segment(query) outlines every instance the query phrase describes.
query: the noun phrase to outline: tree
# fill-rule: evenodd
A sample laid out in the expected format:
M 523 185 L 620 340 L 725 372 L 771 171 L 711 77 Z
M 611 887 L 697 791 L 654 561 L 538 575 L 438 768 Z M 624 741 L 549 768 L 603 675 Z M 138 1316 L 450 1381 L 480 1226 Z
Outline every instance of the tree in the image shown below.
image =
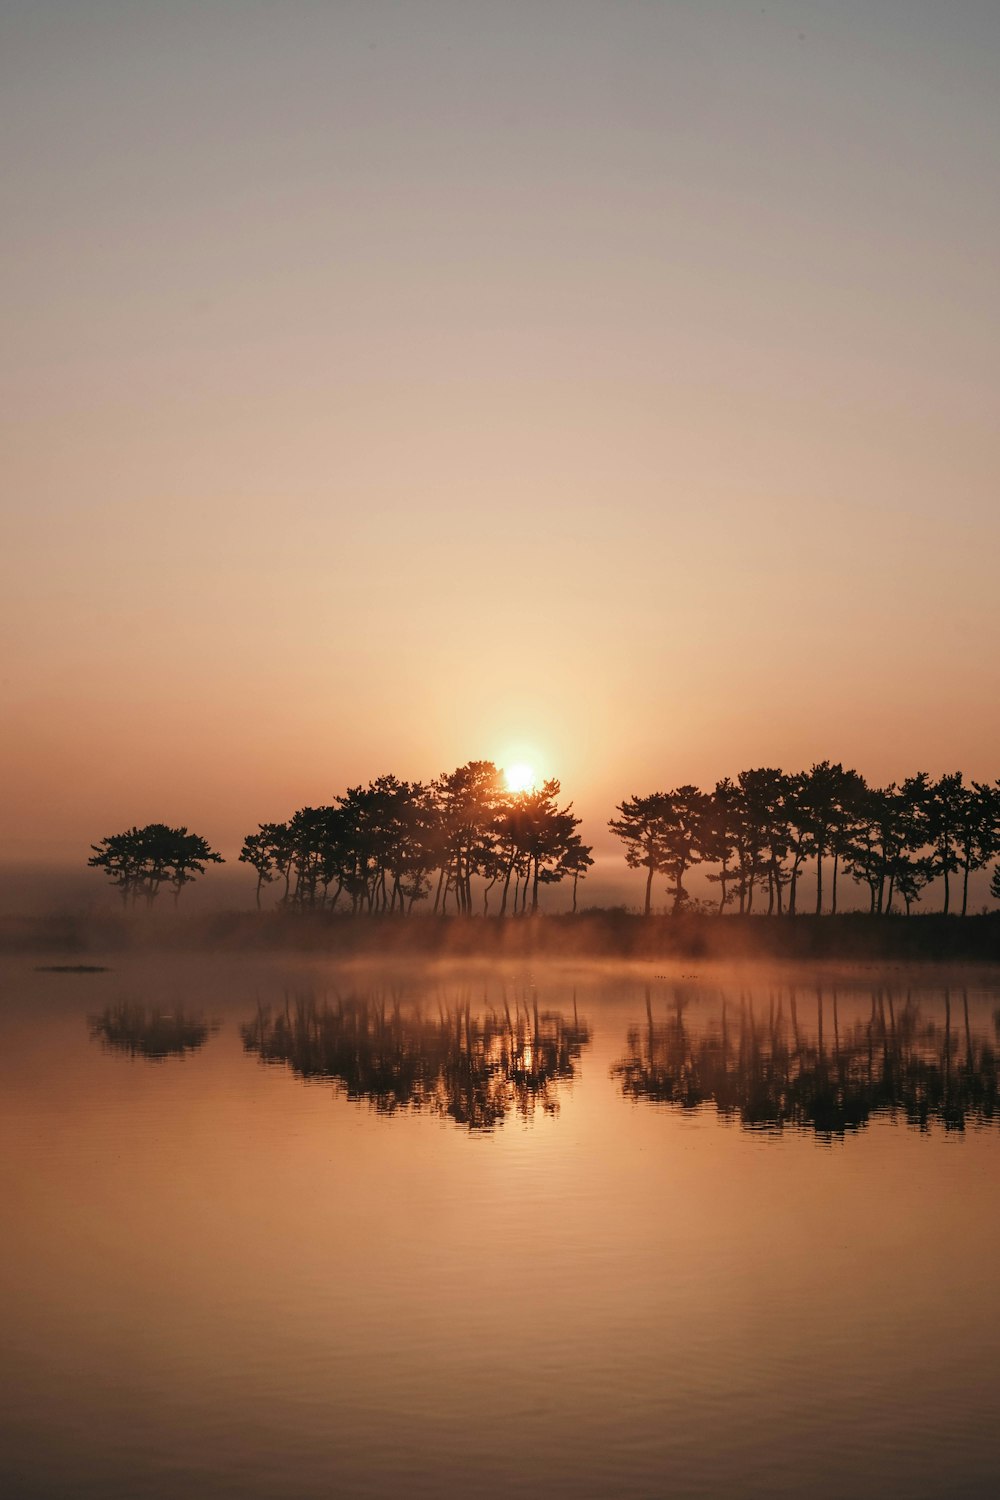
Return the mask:
M 446 904 L 449 889 L 454 890 L 459 911 L 467 916 L 472 912 L 471 879 L 489 865 L 494 850 L 496 815 L 505 795 L 500 773 L 492 761 L 471 761 L 449 774 L 444 773 L 432 784 L 438 812 L 443 857 L 434 908 L 436 913 L 441 897 Z
M 895 888 L 904 902 L 906 915 L 910 916 L 912 903 L 920 900 L 921 892 L 931 878 L 931 873 L 926 860 L 914 859 L 904 855 L 900 855 L 895 872 Z
M 933 876 L 940 876 L 944 882 L 943 915 L 950 912 L 950 879 L 959 869 L 959 848 L 968 795 L 961 771 L 944 775 L 931 785 L 927 778 L 920 778 L 920 801 L 926 822 L 927 840 L 931 848 L 929 868 Z
M 780 769 L 765 767 L 739 772 L 732 797 L 739 877 L 738 886 L 741 914 L 752 913 L 755 885 L 765 870 L 768 878 L 769 901 L 768 914 L 772 913 L 776 902 L 781 915 L 781 891 L 789 879 L 783 867 L 789 848 L 788 799 L 790 780 Z
M 560 860 L 560 869 L 563 875 L 572 877 L 572 914 L 577 913 L 578 884 L 580 880 L 585 878 L 588 870 L 593 866 L 592 848 L 583 843 L 579 835 L 574 832 L 567 838 L 564 850 Z
M 686 784 L 663 796 L 659 815 L 662 856 L 663 864 L 672 881 L 669 890 L 673 897 L 672 914 L 677 915 L 688 900 L 684 878 L 690 868 L 704 859 L 706 843 L 710 846 L 713 832 L 710 816 L 711 798 L 694 785 Z
M 93 851 L 87 866 L 104 870 L 111 882 L 120 892 L 125 903 L 134 902 L 142 895 L 151 905 L 164 883 L 173 886 L 175 904 L 184 886 L 203 872 L 207 863 L 223 863 L 223 857 L 211 849 L 204 837 L 189 832 L 186 827 L 172 828 L 164 824 L 150 824 L 142 828 L 134 827 L 122 833 L 106 837 L 91 847 Z
M 855 831 L 864 813 L 867 785 L 863 777 L 854 770 L 842 771 L 830 836 L 829 849 L 833 856 L 830 914 L 836 916 L 838 904 L 838 876 L 841 863 L 849 854 Z
M 647 872 L 644 913 L 650 915 L 652 882 L 656 873 L 667 874 L 671 880 L 669 891 L 673 897 L 672 911 L 676 916 L 688 898 L 683 879 L 689 869 L 706 857 L 705 851 L 717 839 L 717 826 L 713 816 L 712 799 L 693 785 L 687 784 L 668 792 L 658 792 L 643 798 L 633 798 L 619 806 L 620 818 L 610 821 L 609 828 L 626 844 L 626 861 L 630 868 L 645 868 Z
M 260 910 L 262 886 L 273 881 L 277 872 L 272 831 L 277 825 L 262 824 L 258 826 L 258 832 L 246 835 L 238 861 L 250 864 L 257 871 L 256 904 Z
M 625 843 L 625 856 L 628 867 L 634 869 L 644 868 L 647 872 L 645 888 L 644 915 L 648 917 L 651 911 L 651 894 L 654 875 L 666 869 L 666 853 L 662 841 L 662 818 L 664 794 L 654 793 L 644 797 L 631 797 L 618 806 L 619 818 L 610 820 L 608 829 Z
M 728 776 L 716 784 L 703 824 L 702 843 L 705 860 L 719 865 L 718 873 L 709 873 L 705 878 L 711 883 L 720 885 L 720 899 L 717 913 L 721 916 L 732 898 L 729 888 L 736 877 L 731 865 L 736 852 L 736 834 L 735 827 L 736 809 L 735 798 L 736 788 Z
M 556 803 L 561 789 L 558 779 L 545 780 L 541 788 L 520 794 L 518 812 L 514 825 L 517 831 L 518 855 L 526 864 L 526 890 L 529 877 L 531 882 L 531 914 L 537 913 L 539 885 L 559 882 L 575 868 L 577 873 L 591 863 L 589 847 L 583 845 L 575 831 L 581 821 L 572 814 L 572 803 L 561 809 Z
M 182 829 L 171 830 L 173 845 L 166 867 L 168 877 L 174 888 L 174 900 L 176 905 L 184 886 L 203 873 L 207 863 L 224 863 L 222 855 L 212 850 L 205 838 Z
M 103 869 L 113 886 L 118 889 L 125 904 L 136 899 L 140 887 L 143 862 L 142 831 L 135 827 L 123 833 L 109 836 L 101 840 L 99 844 L 91 845 L 93 852 L 87 863 L 89 867 Z
M 813 855 L 815 849 L 812 832 L 813 818 L 805 793 L 807 773 L 797 773 L 788 777 L 784 799 L 788 824 L 788 850 L 790 857 L 788 915 L 794 917 L 797 913 L 797 886 L 802 863 Z
M 816 914 L 820 915 L 823 905 L 823 859 L 829 852 L 834 851 L 837 864 L 842 845 L 841 836 L 850 820 L 850 808 L 852 801 L 856 802 L 864 785 L 862 778 L 853 770 L 846 771 L 842 765 L 825 760 L 813 765 L 810 770 L 798 779 L 795 803 L 797 825 L 810 839 L 812 852 L 816 860 Z
M 985 867 L 1000 850 L 1000 792 L 992 786 L 973 781 L 960 802 L 956 840 L 959 866 L 962 873 L 962 891 L 961 916 L 967 916 L 969 878 L 971 873 Z

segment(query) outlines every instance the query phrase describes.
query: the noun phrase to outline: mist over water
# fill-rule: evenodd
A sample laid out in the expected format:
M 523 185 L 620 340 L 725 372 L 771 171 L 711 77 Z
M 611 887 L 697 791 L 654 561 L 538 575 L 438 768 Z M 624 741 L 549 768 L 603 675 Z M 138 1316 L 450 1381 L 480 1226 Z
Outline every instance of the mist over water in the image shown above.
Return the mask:
M 3 960 L 0 1156 L 11 1220 L 0 1262 L 8 1326 L 1 1374 L 10 1397 L 0 1420 L 0 1481 L 17 1496 L 348 1495 L 782 1496 L 985 1495 L 1000 1477 L 991 1395 L 1000 1352 L 994 1246 L 1000 1213 L 997 1055 L 1000 979 L 988 970 L 784 965 L 438 963 L 112 954 L 109 972 L 36 972 L 33 959 Z

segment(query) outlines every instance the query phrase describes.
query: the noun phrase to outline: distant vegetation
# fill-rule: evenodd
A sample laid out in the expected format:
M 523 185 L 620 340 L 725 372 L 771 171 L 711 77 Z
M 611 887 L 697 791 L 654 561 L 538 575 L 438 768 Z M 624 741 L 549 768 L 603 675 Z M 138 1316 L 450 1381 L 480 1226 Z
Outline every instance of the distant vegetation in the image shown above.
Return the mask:
M 964 917 L 968 909 L 969 877 L 1000 854 L 1000 786 L 965 781 L 959 772 L 935 780 L 923 772 L 882 788 L 870 787 L 857 771 L 824 761 L 799 774 L 764 768 L 740 772 L 735 781 L 725 777 L 709 794 L 692 785 L 623 801 L 609 827 L 624 842 L 628 866 L 646 871 L 644 911 L 649 915 L 654 876 L 665 875 L 675 915 L 690 904 L 685 879 L 694 865 L 711 865 L 707 880 L 719 887 L 718 912 L 733 904 L 744 915 L 765 901 L 767 914 L 795 916 L 802 868 L 811 861 L 816 876 L 815 914 L 837 912 L 839 876 L 842 870 L 868 891 L 870 913 L 884 915 L 901 908 L 908 914 L 930 881 L 941 880 L 943 913 L 957 908 Z M 1000 867 L 993 874 L 992 893 L 1000 899 Z
M 934 779 L 925 771 L 880 788 L 870 786 L 857 771 L 824 760 L 799 773 L 759 767 L 719 781 L 710 793 L 692 785 L 625 799 L 608 827 L 623 842 L 627 866 L 645 873 L 643 912 L 652 914 L 654 882 L 663 877 L 673 916 L 690 913 L 797 915 L 802 877 L 807 868 L 815 877 L 814 915 L 837 913 L 844 875 L 864 889 L 871 915 L 909 914 L 931 882 L 939 884 L 942 914 L 968 914 L 970 877 L 1000 856 L 1000 784 L 968 782 L 957 772 Z M 552 778 L 535 790 L 510 791 L 492 761 L 473 761 L 426 784 L 386 775 L 337 796 L 329 805 L 301 808 L 285 823 L 263 823 L 245 838 L 239 859 L 255 870 L 257 906 L 266 887 L 276 887 L 279 905 L 290 910 L 408 915 L 422 902 L 433 915 L 512 915 L 538 912 L 540 887 L 570 881 L 573 913 L 577 911 L 578 887 L 593 863 L 592 847 L 583 842 L 571 804 L 560 805 L 560 782 Z M 94 846 L 90 866 L 103 869 L 126 903 L 153 902 L 164 885 L 178 898 L 184 886 L 222 858 L 202 836 L 157 823 L 107 837 Z M 686 881 L 697 866 L 719 894 L 712 902 L 692 899 Z M 1000 865 L 993 872 L 991 891 L 1000 900 Z
M 151 824 L 141 828 L 134 827 L 126 832 L 106 837 L 91 847 L 93 851 L 87 865 L 103 870 L 126 904 L 143 899 L 147 905 L 152 904 L 163 886 L 170 888 L 176 901 L 185 885 L 203 873 L 206 863 L 224 863 L 220 854 L 212 850 L 204 838 L 183 828 L 171 828 L 163 824 Z
M 246 838 L 239 858 L 257 871 L 257 903 L 264 885 L 280 881 L 282 901 L 291 907 L 336 910 L 340 902 L 353 913 L 411 913 L 416 903 L 433 898 L 432 913 L 447 913 L 451 901 L 458 914 L 489 913 L 492 900 L 499 915 L 538 910 L 539 887 L 571 879 L 575 911 L 578 883 L 593 863 L 591 848 L 582 842 L 571 804 L 559 807 L 560 781 L 548 779 L 540 788 L 514 793 L 505 788 L 502 772 L 490 761 L 473 761 L 425 786 L 385 775 L 363 787 L 352 787 L 328 806 L 300 808 L 286 824 L 263 824 Z M 474 896 L 473 879 L 479 883 L 478 899 Z

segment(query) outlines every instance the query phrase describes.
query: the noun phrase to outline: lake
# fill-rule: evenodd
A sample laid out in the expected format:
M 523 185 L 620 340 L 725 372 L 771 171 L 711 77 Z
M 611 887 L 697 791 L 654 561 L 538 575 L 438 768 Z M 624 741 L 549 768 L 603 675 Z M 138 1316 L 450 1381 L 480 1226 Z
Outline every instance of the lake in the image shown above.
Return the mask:
M 1000 1493 L 1000 1279 L 999 982 L 980 969 L 641 968 L 356 966 L 190 956 L 109 958 L 110 973 L 35 972 L 35 960 L 2 961 L 0 1139 L 6 1224 L 0 1256 L 4 1318 L 0 1486 L 16 1497 L 554 1496 L 559 1497 L 982 1497 Z

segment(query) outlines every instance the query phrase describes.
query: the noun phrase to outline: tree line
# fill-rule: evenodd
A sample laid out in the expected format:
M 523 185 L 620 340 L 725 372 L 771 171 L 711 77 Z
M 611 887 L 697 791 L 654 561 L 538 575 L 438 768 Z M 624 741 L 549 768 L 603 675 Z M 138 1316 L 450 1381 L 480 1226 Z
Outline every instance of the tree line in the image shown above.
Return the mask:
M 296 909 L 348 910 L 354 914 L 411 914 L 416 904 L 433 898 L 433 913 L 473 914 L 475 880 L 480 884 L 483 914 L 494 900 L 501 916 L 538 911 L 540 887 L 571 880 L 575 912 L 579 882 L 593 863 L 591 847 L 582 842 L 572 804 L 560 805 L 561 783 L 553 777 L 535 789 L 513 792 L 506 788 L 502 771 L 492 762 L 477 759 L 428 783 L 406 781 L 390 774 L 351 788 L 326 805 L 301 807 L 284 823 L 262 823 L 245 838 L 238 860 L 255 870 L 257 906 L 265 886 L 278 885 L 281 904 Z M 107 837 L 93 847 L 89 865 L 104 871 L 127 905 L 141 899 L 150 905 L 165 885 L 177 896 L 188 881 L 222 858 L 201 836 L 158 823 Z
M 482 883 L 483 914 L 488 914 L 495 889 L 501 915 L 538 910 L 539 887 L 571 879 L 575 911 L 578 883 L 593 863 L 591 848 L 582 842 L 571 804 L 559 806 L 560 781 L 550 778 L 539 788 L 514 793 L 505 788 L 503 773 L 490 761 L 471 761 L 425 785 L 385 774 L 366 786 L 353 786 L 327 806 L 301 808 L 285 823 L 264 823 L 246 837 L 239 858 L 257 871 L 257 906 L 264 886 L 278 880 L 283 886 L 281 900 L 292 907 L 337 909 L 340 900 L 353 913 L 411 913 L 416 903 L 433 897 L 433 914 L 446 913 L 452 901 L 457 912 L 469 916 L 473 910 L 473 879 Z
M 607 826 L 622 842 L 628 867 L 645 872 L 644 913 L 650 916 L 656 878 L 665 878 L 672 913 L 702 908 L 795 917 L 804 871 L 815 873 L 815 913 L 836 913 L 844 874 L 867 891 L 872 915 L 909 914 L 931 881 L 941 881 L 943 913 L 968 911 L 970 877 L 1000 855 L 1000 783 L 967 782 L 960 771 L 933 778 L 925 771 L 879 788 L 851 768 L 825 760 L 800 773 L 760 767 L 721 779 L 709 793 L 691 784 L 624 800 Z M 265 887 L 276 886 L 281 905 L 294 909 L 408 915 L 422 902 L 436 915 L 537 913 L 540 887 L 571 881 L 573 912 L 577 912 L 578 885 L 593 864 L 592 847 L 583 842 L 571 802 L 562 806 L 560 781 L 551 778 L 535 789 L 512 792 L 494 762 L 476 759 L 425 784 L 388 775 L 348 789 L 327 805 L 301 807 L 284 823 L 262 823 L 245 837 L 238 860 L 255 870 L 257 907 Z M 184 887 L 222 857 L 200 834 L 158 823 L 108 836 L 93 846 L 88 865 L 103 870 L 126 904 L 152 903 L 165 887 L 177 901 Z M 696 868 L 719 893 L 711 903 L 692 900 L 687 881 Z M 1000 900 L 1000 864 L 993 872 L 991 893 Z
M 858 771 L 824 760 L 804 772 L 788 773 L 776 768 L 756 768 L 720 780 L 710 793 L 691 785 L 622 801 L 608 827 L 623 841 L 628 867 L 646 871 L 644 912 L 651 913 L 654 876 L 666 876 L 674 914 L 691 904 L 685 881 L 691 869 L 705 863 L 707 880 L 718 887 L 718 912 L 736 904 L 741 915 L 750 913 L 765 900 L 767 914 L 795 916 L 798 908 L 798 889 L 804 866 L 810 861 L 815 871 L 815 914 L 828 910 L 836 915 L 841 871 L 867 889 L 871 914 L 889 915 L 898 901 L 908 915 L 931 880 L 943 881 L 943 913 L 953 911 L 957 880 L 961 916 L 967 914 L 970 876 L 1000 854 L 1000 785 L 965 781 L 960 771 L 934 779 L 925 771 L 884 787 L 871 787 Z M 1000 865 L 992 878 L 991 893 L 1000 900 Z

